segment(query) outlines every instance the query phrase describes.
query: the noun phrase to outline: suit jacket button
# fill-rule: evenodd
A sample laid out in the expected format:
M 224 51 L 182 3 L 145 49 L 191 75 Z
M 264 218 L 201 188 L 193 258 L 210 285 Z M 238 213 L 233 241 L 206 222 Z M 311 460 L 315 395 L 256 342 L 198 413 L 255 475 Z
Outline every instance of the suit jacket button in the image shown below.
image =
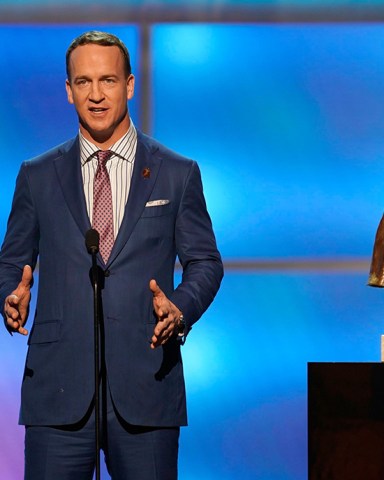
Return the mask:
M 107 277 L 111 276 L 110 275 L 110 271 L 109 270 L 105 270 L 104 272 L 104 276 Z

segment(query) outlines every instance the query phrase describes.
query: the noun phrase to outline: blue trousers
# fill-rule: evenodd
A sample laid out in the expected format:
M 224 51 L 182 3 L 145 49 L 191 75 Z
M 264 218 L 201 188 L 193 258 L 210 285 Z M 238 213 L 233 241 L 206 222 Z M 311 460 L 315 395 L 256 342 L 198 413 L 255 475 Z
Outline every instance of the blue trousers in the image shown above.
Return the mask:
M 128 424 L 119 416 L 114 407 L 107 388 L 106 400 L 103 404 L 101 419 L 101 447 L 104 453 L 106 465 L 112 480 L 177 480 L 177 467 L 179 432 L 179 427 L 163 428 L 154 428 L 135 426 Z M 25 480 L 92 480 L 95 467 L 95 432 L 94 409 L 92 405 L 86 416 L 78 424 L 67 426 L 27 426 L 25 438 Z

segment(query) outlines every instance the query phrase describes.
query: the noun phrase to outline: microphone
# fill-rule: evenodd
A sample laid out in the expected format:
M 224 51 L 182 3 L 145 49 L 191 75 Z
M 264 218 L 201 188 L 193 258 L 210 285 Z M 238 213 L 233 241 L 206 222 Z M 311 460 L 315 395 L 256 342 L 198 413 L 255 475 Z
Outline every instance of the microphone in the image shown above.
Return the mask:
M 97 254 L 99 250 L 99 234 L 96 229 L 91 229 L 86 232 L 85 238 L 85 242 L 88 253 L 92 254 L 93 255 Z
M 99 388 L 100 382 L 100 374 L 99 370 L 101 357 L 100 352 L 100 318 L 102 318 L 102 314 L 101 295 L 99 287 L 99 281 L 101 277 L 99 273 L 101 269 L 97 265 L 96 255 L 99 250 L 99 244 L 100 236 L 96 229 L 89 229 L 85 235 L 85 243 L 88 253 L 92 255 L 92 265 L 90 269 L 89 274 L 93 290 L 94 324 L 94 343 L 93 347 L 94 351 L 94 380 L 95 386 L 94 397 L 95 437 L 96 480 L 100 480 L 100 392 Z

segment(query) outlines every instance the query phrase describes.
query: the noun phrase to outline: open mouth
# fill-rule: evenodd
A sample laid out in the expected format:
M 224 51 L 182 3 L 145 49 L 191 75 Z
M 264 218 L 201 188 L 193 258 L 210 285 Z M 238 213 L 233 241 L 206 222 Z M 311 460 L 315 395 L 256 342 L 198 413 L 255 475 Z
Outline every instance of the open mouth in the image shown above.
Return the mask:
M 92 107 L 88 109 L 90 110 L 88 111 L 91 111 L 93 113 L 102 113 L 108 110 L 106 109 L 108 108 Z

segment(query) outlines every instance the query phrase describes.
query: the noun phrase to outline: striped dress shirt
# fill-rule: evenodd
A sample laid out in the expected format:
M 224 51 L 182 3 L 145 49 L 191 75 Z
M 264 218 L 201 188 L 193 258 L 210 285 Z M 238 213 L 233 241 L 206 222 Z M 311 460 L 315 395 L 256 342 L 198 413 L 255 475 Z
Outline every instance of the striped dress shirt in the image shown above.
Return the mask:
M 113 153 L 106 164 L 110 179 L 111 185 L 113 209 L 114 235 L 116 239 L 124 214 L 125 208 L 129 193 L 137 144 L 137 132 L 131 120 L 130 126 L 126 134 L 120 139 L 106 150 L 111 150 Z M 94 177 L 98 166 L 97 153 L 100 149 L 95 145 L 89 141 L 80 133 L 79 135 L 80 145 L 80 156 L 84 190 L 88 214 L 92 226 L 93 204 L 93 195 Z

